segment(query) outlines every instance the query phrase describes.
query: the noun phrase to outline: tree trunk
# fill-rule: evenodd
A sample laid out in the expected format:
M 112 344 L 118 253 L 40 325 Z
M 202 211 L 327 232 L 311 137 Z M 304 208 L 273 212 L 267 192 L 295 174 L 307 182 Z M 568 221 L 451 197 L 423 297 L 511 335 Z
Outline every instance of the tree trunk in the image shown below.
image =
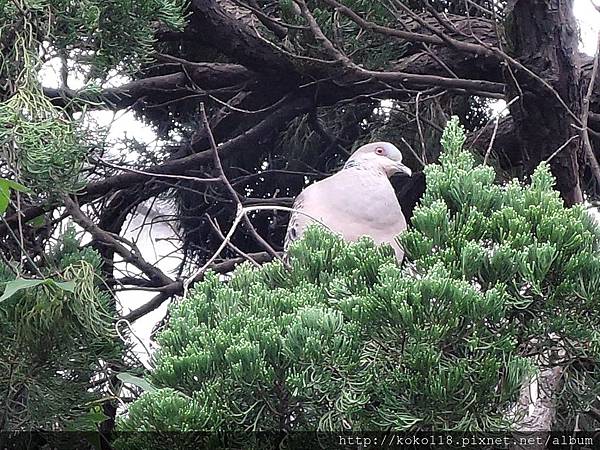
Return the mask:
M 511 98 L 520 97 L 510 108 L 521 145 L 522 158 L 521 162 L 526 173 L 531 173 L 540 161 L 547 159 L 564 146 L 551 160 L 551 169 L 557 180 L 557 187 L 568 206 L 581 202 L 583 198 L 579 182 L 580 143 L 578 139 L 569 140 L 578 134 L 577 123 L 581 109 L 582 93 L 580 87 L 580 59 L 578 51 L 578 27 L 572 12 L 572 0 L 515 0 L 508 14 L 505 31 L 509 47 L 507 51 L 526 67 L 546 81 L 547 85 L 522 69 L 505 68 L 505 78 Z
M 542 450 L 546 447 L 545 443 L 554 423 L 556 416 L 556 401 L 555 394 L 560 387 L 561 380 L 560 380 L 563 370 L 561 367 L 545 368 L 529 382 L 525 383 L 522 388 L 520 398 L 517 407 L 521 411 L 526 413 L 522 420 L 516 425 L 515 444 L 509 450 Z M 535 386 L 537 394 L 533 399 L 530 391 Z M 528 439 L 534 437 L 536 443 L 532 444 Z M 528 444 L 520 444 L 520 442 L 525 442 Z

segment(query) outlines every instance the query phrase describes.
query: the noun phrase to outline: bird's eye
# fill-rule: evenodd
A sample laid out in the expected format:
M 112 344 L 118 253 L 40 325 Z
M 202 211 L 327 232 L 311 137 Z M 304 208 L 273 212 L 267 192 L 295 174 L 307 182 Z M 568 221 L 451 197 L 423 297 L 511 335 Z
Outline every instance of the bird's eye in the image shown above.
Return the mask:
M 381 147 L 377 147 L 375 150 L 376 154 L 381 155 L 385 154 L 384 153 L 384 149 Z

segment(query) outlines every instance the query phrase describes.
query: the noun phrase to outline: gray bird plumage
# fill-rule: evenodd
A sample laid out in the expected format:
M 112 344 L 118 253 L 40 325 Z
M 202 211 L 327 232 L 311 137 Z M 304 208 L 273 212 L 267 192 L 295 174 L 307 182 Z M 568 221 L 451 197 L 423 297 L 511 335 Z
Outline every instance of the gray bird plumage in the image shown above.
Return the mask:
M 402 163 L 402 154 L 393 144 L 386 142 L 375 142 L 360 147 L 349 159 L 341 171 L 304 189 L 297 197 L 293 207 L 296 211 L 291 214 L 285 241 L 285 249 L 292 242 L 300 237 L 309 225 L 317 220 L 332 231 L 338 233 L 347 241 L 355 241 L 362 236 L 369 236 L 377 243 L 388 243 L 393 247 L 398 261 L 402 260 L 404 253 L 394 238 L 406 228 L 406 221 L 388 177 L 399 172 L 412 176 L 411 170 Z

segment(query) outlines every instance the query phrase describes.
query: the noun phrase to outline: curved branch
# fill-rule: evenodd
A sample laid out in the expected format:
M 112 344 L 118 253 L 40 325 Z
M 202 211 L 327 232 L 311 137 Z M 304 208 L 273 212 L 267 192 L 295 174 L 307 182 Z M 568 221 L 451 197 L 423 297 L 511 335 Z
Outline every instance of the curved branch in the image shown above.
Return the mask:
M 76 203 L 68 197 L 64 197 L 64 204 L 76 223 L 91 234 L 94 239 L 111 246 L 125 261 L 134 265 L 149 277 L 153 281 L 166 285 L 173 283 L 173 280 L 162 272 L 158 267 L 147 262 L 139 255 L 135 252 L 126 248 L 114 235 L 101 229 L 88 217 L 84 214 Z
M 77 102 L 83 102 L 105 108 L 116 110 L 128 107 L 145 98 L 177 99 L 192 94 L 196 94 L 200 97 L 207 97 L 207 92 L 199 92 L 198 88 L 207 91 L 234 87 L 243 83 L 249 83 L 257 80 L 257 74 L 240 65 L 219 63 L 193 63 L 185 61 L 183 65 L 185 70 L 170 74 L 138 79 L 115 88 L 108 88 L 98 92 L 87 90 L 78 91 L 67 89 L 44 88 L 44 93 L 56 106 L 65 107 L 73 106 Z

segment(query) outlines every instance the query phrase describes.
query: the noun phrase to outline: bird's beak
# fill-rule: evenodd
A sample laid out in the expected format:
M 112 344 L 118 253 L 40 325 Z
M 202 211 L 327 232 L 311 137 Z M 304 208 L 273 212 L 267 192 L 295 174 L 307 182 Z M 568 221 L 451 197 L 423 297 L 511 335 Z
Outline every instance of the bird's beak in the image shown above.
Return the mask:
M 396 167 L 397 173 L 400 173 L 406 175 L 410 177 L 412 176 L 412 172 L 410 168 L 399 162 L 397 164 L 396 162 Z

